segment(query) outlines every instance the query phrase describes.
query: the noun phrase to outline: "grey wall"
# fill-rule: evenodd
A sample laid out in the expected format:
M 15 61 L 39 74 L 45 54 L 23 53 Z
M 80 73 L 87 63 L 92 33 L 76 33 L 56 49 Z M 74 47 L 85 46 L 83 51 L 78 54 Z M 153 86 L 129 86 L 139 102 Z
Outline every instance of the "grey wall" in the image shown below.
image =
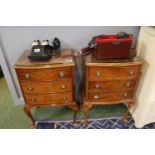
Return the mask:
M 19 97 L 22 97 L 19 86 L 13 67 L 16 60 L 23 51 L 23 50 L 32 48 L 31 47 L 31 42 L 35 39 L 41 39 L 39 40 L 47 39 L 51 42 L 56 35 L 60 39 L 62 43 L 62 47 L 70 47 L 78 50 L 86 46 L 88 42 L 92 37 L 93 36 L 101 34 L 116 33 L 120 31 L 124 31 L 128 33 L 132 33 L 134 35 L 134 39 L 133 46 L 137 45 L 136 44 L 137 38 L 139 31 L 139 27 L 134 26 L 132 27 L 126 27 L 121 26 L 119 27 L 111 26 L 107 27 L 101 26 L 86 26 L 82 27 L 76 26 L 77 27 L 72 27 L 66 26 L 68 27 L 61 26 L 63 27 L 0 27 L 0 45 L 2 46 L 3 52 L 6 58 L 9 69 L 11 73 L 16 86 L 19 93 Z

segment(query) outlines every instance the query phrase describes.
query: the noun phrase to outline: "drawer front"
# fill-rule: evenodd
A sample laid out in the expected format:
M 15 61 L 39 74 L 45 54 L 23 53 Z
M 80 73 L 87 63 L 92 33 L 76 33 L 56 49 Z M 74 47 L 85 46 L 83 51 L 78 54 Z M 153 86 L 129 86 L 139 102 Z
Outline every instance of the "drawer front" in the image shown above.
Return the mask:
M 65 93 L 49 94 L 36 95 L 34 94 L 24 94 L 25 100 L 26 100 L 26 104 L 30 104 L 35 105 L 39 104 L 43 105 L 54 104 L 62 104 L 71 103 L 72 101 L 72 92 L 65 92 Z
M 32 70 L 28 69 L 18 69 L 16 70 L 18 75 L 19 80 L 27 80 L 25 81 L 33 80 L 38 81 L 36 80 L 41 81 L 52 81 L 65 79 L 72 78 L 72 68 L 70 67 L 66 68 L 60 68 L 44 69 L 36 69 Z
M 119 78 L 134 77 L 138 75 L 140 71 L 140 66 L 131 66 L 127 67 L 88 67 L 88 80 L 93 81 L 107 79 Z
M 120 92 L 110 93 L 104 93 L 103 91 L 97 92 L 89 92 L 88 95 L 88 99 L 87 99 L 88 101 L 99 102 L 111 102 L 123 100 L 129 99 L 133 98 L 133 89 L 129 90 L 123 91 Z
M 27 93 L 31 94 L 36 93 L 54 93 L 58 92 L 71 91 L 72 89 L 72 83 L 71 79 L 70 81 L 66 80 L 68 81 L 63 81 L 59 83 L 57 82 L 27 82 L 23 81 L 20 83 L 23 91 L 23 93 Z
M 102 82 L 98 81 L 99 82 L 89 81 L 88 86 L 88 91 L 98 91 L 109 92 L 113 92 L 122 91 L 130 88 L 134 88 L 136 83 L 136 79 L 134 78 L 135 79 L 126 80 L 122 80 L 106 81 Z

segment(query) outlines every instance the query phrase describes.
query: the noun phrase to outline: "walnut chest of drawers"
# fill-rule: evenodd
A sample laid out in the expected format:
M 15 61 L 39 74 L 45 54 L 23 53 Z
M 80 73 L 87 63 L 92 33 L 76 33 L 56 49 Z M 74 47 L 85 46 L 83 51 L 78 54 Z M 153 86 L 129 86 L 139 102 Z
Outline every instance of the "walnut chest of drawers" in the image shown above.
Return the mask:
M 15 68 L 19 82 L 23 95 L 25 102 L 24 109 L 25 113 L 29 116 L 33 123 L 33 127 L 35 126 L 35 122 L 32 116 L 31 112 L 31 108 L 38 106 L 61 106 L 66 105 L 72 109 L 73 111 L 73 121 L 75 121 L 76 113 L 78 109 L 77 105 L 74 101 L 74 85 L 73 83 L 74 79 L 73 75 L 74 71 L 74 58 L 72 55 L 72 50 L 66 49 L 62 49 L 58 51 L 55 51 L 56 56 L 50 59 L 49 61 L 32 62 L 26 57 L 29 55 L 30 51 L 25 51 L 22 55 L 17 61 L 15 65 Z
M 92 55 L 89 55 L 84 57 L 85 73 L 83 87 L 83 107 L 84 119 L 84 123 L 87 124 L 88 112 L 92 105 L 98 105 L 113 104 L 126 103 L 128 107 L 126 112 L 124 114 L 124 120 L 127 120 L 127 116 L 130 109 L 134 103 L 135 101 L 135 96 L 134 96 L 140 75 L 141 71 L 141 67 L 144 61 L 137 57 L 135 57 L 131 60 L 120 59 L 118 60 L 99 61 L 92 57 Z

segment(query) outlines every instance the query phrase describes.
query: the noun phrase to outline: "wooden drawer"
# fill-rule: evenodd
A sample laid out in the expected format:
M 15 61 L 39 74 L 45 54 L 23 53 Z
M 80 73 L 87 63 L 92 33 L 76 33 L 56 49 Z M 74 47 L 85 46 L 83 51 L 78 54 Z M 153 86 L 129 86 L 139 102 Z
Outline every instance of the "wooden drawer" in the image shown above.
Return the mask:
M 58 92 L 71 91 L 72 89 L 72 81 L 70 80 L 66 80 L 68 81 L 56 82 L 29 82 L 29 81 L 27 82 L 23 81 L 20 83 L 23 91 L 23 93 L 27 93 L 31 94 L 36 93 L 54 93 Z
M 107 81 L 99 82 L 101 81 L 96 82 L 92 81 L 89 81 L 88 86 L 88 91 L 96 91 L 109 92 L 113 92 L 122 91 L 130 88 L 134 88 L 136 83 L 136 78 L 132 79 L 126 79 Z
M 25 100 L 26 100 L 26 104 L 39 105 L 37 104 L 45 105 L 56 104 L 60 104 L 71 103 L 72 101 L 72 92 L 64 92 L 64 93 L 48 94 L 34 95 L 36 94 L 24 94 Z
M 140 71 L 140 66 L 136 66 L 122 67 L 103 67 L 97 66 L 99 67 L 90 66 L 92 67 L 88 67 L 88 80 L 91 81 L 101 80 L 106 79 L 121 78 L 134 77 L 138 75 Z
M 52 81 L 65 79 L 72 78 L 72 68 L 70 67 L 66 68 L 60 68 L 44 69 L 18 69 L 16 70 L 18 75 L 19 80 L 23 80 L 30 81 L 28 80 L 41 81 Z
M 124 100 L 133 98 L 133 89 L 129 90 L 123 91 L 120 92 L 110 93 L 104 93 L 103 91 L 97 92 L 98 91 L 94 92 L 90 92 L 88 93 L 88 97 L 87 101 L 100 102 L 111 102 Z

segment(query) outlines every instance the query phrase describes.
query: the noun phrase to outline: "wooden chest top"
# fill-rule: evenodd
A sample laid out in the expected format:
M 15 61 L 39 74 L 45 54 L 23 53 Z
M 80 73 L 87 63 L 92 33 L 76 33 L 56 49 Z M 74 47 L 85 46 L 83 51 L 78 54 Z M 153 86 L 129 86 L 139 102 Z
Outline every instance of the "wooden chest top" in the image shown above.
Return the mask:
M 97 60 L 95 57 L 94 58 L 92 54 L 85 56 L 84 59 L 86 65 L 89 66 L 127 66 L 138 65 L 142 65 L 144 62 L 144 60 L 139 57 L 137 57 L 137 56 L 131 59 L 113 59 L 101 60 Z
M 22 55 L 18 58 L 14 66 L 14 68 L 32 69 L 47 68 L 60 67 L 73 66 L 74 64 L 73 50 L 71 49 L 58 49 L 60 50 L 55 50 L 53 51 L 54 55 L 55 56 L 51 56 L 53 57 L 47 61 L 30 61 L 27 56 L 29 55 L 31 51 L 29 50 L 24 51 Z

